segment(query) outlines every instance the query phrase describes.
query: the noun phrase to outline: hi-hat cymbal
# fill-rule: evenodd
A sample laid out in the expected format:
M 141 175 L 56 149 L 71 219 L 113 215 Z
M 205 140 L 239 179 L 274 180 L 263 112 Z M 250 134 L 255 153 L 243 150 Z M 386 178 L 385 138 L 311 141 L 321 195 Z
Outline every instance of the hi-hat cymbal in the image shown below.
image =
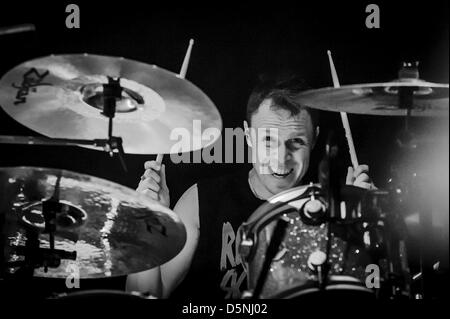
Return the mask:
M 108 77 L 121 78 L 120 83 L 123 88 L 122 100 L 117 102 L 117 112 L 114 119 L 113 135 L 122 137 L 125 152 L 139 154 L 163 154 L 185 152 L 199 149 L 213 143 L 213 138 L 202 139 L 202 132 L 207 128 L 222 128 L 222 122 L 219 112 L 211 100 L 198 88 L 190 82 L 173 73 L 156 66 L 122 58 L 83 54 L 54 55 L 25 62 L 6 73 L 0 81 L 0 105 L 14 119 L 29 128 L 48 137 L 75 139 L 93 139 L 106 138 L 108 131 L 108 118 L 102 115 L 102 84 L 108 83 Z M 182 134 L 189 135 L 189 139 L 179 139 Z M 196 127 L 199 122 L 202 127 Z
M 34 271 L 35 277 L 65 278 L 69 275 L 79 274 L 80 278 L 99 278 L 124 275 L 149 269 L 166 262 L 178 254 L 185 244 L 186 236 L 184 225 L 175 213 L 131 189 L 103 179 L 63 170 L 29 167 L 9 167 L 0 169 L 0 221 L 4 222 L 0 230 L 5 260 L 9 268 L 8 273 L 14 275 L 19 271 L 25 255 L 24 247 L 32 234 L 38 233 L 41 248 L 49 248 L 49 235 L 43 231 L 44 221 L 42 210 L 42 200 L 51 198 L 54 194 L 58 178 L 60 175 L 59 200 L 63 205 L 62 213 L 58 213 L 56 221 L 55 249 L 61 249 L 69 253 L 76 252 L 76 260 L 62 259 L 59 267 L 49 268 L 47 272 L 41 266 Z M 17 261 L 18 265 L 10 264 Z
M 411 116 L 431 116 L 436 117 L 449 115 L 449 85 L 428 82 L 417 79 L 402 79 L 391 82 L 347 85 L 336 88 L 330 87 L 305 91 L 298 95 L 296 99 L 301 104 L 317 109 L 328 111 L 335 111 L 359 114 L 374 115 L 397 116 L 406 116 L 407 110 L 399 107 L 399 88 L 404 87 L 409 87 L 414 89 L 413 102 L 411 110 Z

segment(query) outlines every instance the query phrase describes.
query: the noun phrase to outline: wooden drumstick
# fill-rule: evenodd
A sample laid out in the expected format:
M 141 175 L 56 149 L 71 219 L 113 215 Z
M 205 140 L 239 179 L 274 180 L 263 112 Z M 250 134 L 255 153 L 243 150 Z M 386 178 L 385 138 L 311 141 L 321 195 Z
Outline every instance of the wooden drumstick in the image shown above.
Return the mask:
M 359 166 L 355 148 L 352 136 L 350 125 L 348 119 L 347 113 L 345 112 L 340 112 L 341 118 L 345 132 L 350 154 L 351 161 L 354 168 L 355 169 Z M 327 51 L 327 52 L 329 59 L 330 66 L 332 78 L 334 86 L 334 88 L 339 88 L 340 86 L 339 80 L 337 74 L 333 61 L 330 50 Z
M 189 64 L 191 52 L 192 52 L 192 48 L 194 43 L 194 39 L 190 39 L 188 48 L 184 59 L 183 62 L 179 75 L 180 78 L 184 79 L 186 75 Z M 159 165 L 161 170 L 162 161 L 163 161 L 164 154 L 157 154 L 156 161 Z M 142 175 L 141 179 L 145 179 L 144 175 L 143 177 Z
M 164 155 L 165 154 L 157 154 L 156 160 L 155 161 L 159 164 L 160 168 L 161 171 L 161 167 L 162 163 L 161 165 Z M 142 175 L 140 179 L 141 179 L 141 181 L 145 179 L 146 178 L 145 175 L 146 174 Z
M 184 79 L 186 75 L 189 64 L 190 58 L 191 53 L 194 42 L 194 40 L 192 39 L 190 39 L 188 48 L 179 74 L 179 77 Z
M 186 75 L 189 64 L 191 54 L 194 41 L 193 39 L 190 39 L 188 48 L 179 74 L 179 77 L 184 79 Z M 163 160 L 164 154 L 158 154 L 156 158 L 156 162 L 161 166 Z
M 164 156 L 164 154 L 158 154 L 156 158 L 156 162 L 160 165 L 161 168 L 162 161 Z

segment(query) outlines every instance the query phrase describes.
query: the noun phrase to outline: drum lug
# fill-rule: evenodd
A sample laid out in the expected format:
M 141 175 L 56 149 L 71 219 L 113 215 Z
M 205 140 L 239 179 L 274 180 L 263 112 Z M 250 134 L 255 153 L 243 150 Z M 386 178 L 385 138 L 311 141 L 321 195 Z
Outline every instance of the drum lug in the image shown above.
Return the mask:
M 319 250 L 312 253 L 311 253 L 307 261 L 308 268 L 315 273 L 317 272 L 318 267 L 319 267 L 325 264 L 327 260 L 327 255 L 323 252 Z
M 320 200 L 320 196 L 316 196 L 314 188 L 310 192 L 309 198 L 299 211 L 300 216 L 305 223 L 314 225 L 318 225 L 324 222 L 326 218 L 327 209 L 324 203 Z

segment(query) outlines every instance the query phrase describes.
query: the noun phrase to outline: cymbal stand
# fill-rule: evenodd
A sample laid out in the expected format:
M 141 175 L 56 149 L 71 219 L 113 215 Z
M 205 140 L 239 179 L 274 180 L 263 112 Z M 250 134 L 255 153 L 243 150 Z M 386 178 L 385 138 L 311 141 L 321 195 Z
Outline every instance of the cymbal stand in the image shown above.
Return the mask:
M 24 255 L 24 260 L 6 262 L 8 267 L 19 267 L 19 270 L 14 273 L 14 277 L 19 278 L 33 278 L 35 268 L 44 267 L 44 271 L 47 272 L 49 267 L 56 268 L 60 266 L 62 259 L 76 260 L 77 253 L 59 249 L 55 249 L 55 245 L 56 219 L 58 214 L 62 212 L 63 207 L 59 200 L 60 188 L 60 183 L 62 176 L 62 172 L 60 172 L 57 178 L 53 195 L 48 199 L 42 201 L 42 212 L 45 224 L 43 233 L 49 233 L 49 248 L 40 248 L 39 232 L 37 228 L 25 223 L 26 233 L 26 239 L 25 246 L 16 246 L 12 248 L 16 255 Z M 13 208 L 20 211 L 21 207 Z M 17 216 L 21 216 L 20 212 Z
M 0 144 L 16 144 L 39 145 L 64 146 L 89 146 L 100 147 L 110 154 L 111 158 L 114 154 L 114 150 L 118 150 L 118 155 L 121 165 L 125 172 L 128 172 L 124 158 L 125 154 L 123 146 L 123 141 L 121 137 L 113 136 L 113 120 L 116 110 L 116 100 L 121 98 L 123 88 L 120 85 L 120 78 L 115 80 L 108 76 L 108 83 L 103 85 L 103 96 L 104 104 L 102 114 L 108 118 L 108 139 L 95 139 L 91 140 L 77 139 L 53 138 L 25 136 L 16 136 L 0 135 Z
M 420 237 L 419 254 L 419 264 L 421 276 L 419 276 L 421 291 L 417 298 L 428 298 L 429 291 L 428 288 L 428 282 L 433 271 L 432 260 L 429 251 L 426 246 L 432 236 L 432 231 L 431 207 L 429 201 L 423 193 L 418 184 L 419 179 L 422 183 L 426 175 L 424 172 L 419 172 L 417 167 L 413 167 L 412 171 L 408 171 L 409 177 L 414 176 L 413 181 L 408 180 L 409 188 L 407 192 L 415 195 L 410 198 L 415 198 L 418 200 L 419 212 Z M 398 98 L 399 107 L 406 111 L 404 131 L 400 132 L 397 138 L 397 144 L 401 150 L 405 151 L 407 157 L 414 156 L 413 151 L 417 149 L 413 133 L 410 130 L 410 125 L 411 111 L 413 107 L 415 87 L 398 87 Z M 408 78 L 419 79 L 418 62 L 412 63 L 408 63 L 404 62 L 402 67 L 399 72 L 399 79 Z
M 125 172 L 127 172 L 127 168 L 124 159 L 124 155 L 125 155 L 122 143 L 122 138 L 113 136 L 113 119 L 115 115 L 116 109 L 116 100 L 121 99 L 123 89 L 120 85 L 120 78 L 114 79 L 108 76 L 108 83 L 103 85 L 103 110 L 102 114 L 109 118 L 108 129 L 108 139 L 106 145 L 106 152 L 107 150 L 112 158 L 113 152 L 117 148 L 120 162 Z

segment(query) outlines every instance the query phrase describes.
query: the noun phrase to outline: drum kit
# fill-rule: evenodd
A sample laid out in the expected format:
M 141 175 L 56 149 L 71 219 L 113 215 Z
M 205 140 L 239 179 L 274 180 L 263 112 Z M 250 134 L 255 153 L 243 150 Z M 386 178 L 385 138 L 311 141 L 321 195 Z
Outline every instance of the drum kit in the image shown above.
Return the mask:
M 340 186 L 336 162 L 338 147 L 331 134 L 326 145 L 326 153 L 319 169 L 319 184 L 304 185 L 283 192 L 271 198 L 254 212 L 240 229 L 239 237 L 241 257 L 247 265 L 248 289 L 244 294 L 244 298 L 300 298 L 304 300 L 318 298 L 345 299 L 414 299 L 433 298 L 430 281 L 440 264 L 429 252 L 434 228 L 432 219 L 436 206 L 426 188 L 437 181 L 430 182 L 431 174 L 423 165 L 406 165 L 402 162 L 392 168 L 387 188 L 365 190 L 352 186 Z M 419 78 L 418 63 L 404 63 L 399 72 L 399 78 L 389 82 L 340 86 L 331 56 L 328 51 L 334 87 L 305 91 L 296 98 L 299 103 L 315 109 L 340 112 L 345 130 L 351 159 L 355 169 L 358 162 L 346 113 L 404 117 L 405 128 L 397 136 L 398 147 L 414 164 L 425 158 L 415 158 L 417 154 L 428 150 L 427 145 L 439 139 L 431 140 L 413 133 L 409 124 L 412 117 L 448 117 L 449 99 L 449 85 L 426 82 Z M 412 212 L 417 212 L 419 221 L 419 272 L 412 275 L 406 247 L 410 233 L 405 217 Z M 436 200 L 445 207 L 444 214 L 448 214 L 448 198 L 446 194 Z M 446 144 L 436 144 L 447 149 L 447 163 L 438 160 L 442 172 L 448 164 L 448 135 Z M 446 233 L 448 242 L 448 218 Z M 445 182 L 440 186 L 445 188 Z
M 413 275 L 409 271 L 405 245 L 407 237 L 398 203 L 399 191 L 413 190 L 414 184 L 400 190 L 392 180 L 392 188 L 365 190 L 351 186 L 340 186 L 334 168 L 336 164 L 336 147 L 330 138 L 323 162 L 323 178 L 320 183 L 300 186 L 274 196 L 254 212 L 239 231 L 239 251 L 247 267 L 248 289 L 242 298 L 301 298 L 324 293 L 343 295 L 347 293 L 368 298 L 413 298 L 410 288 Z M 103 179 L 65 170 L 34 167 L 1 167 L 0 172 L 0 205 L 2 264 L 0 268 L 0 281 L 4 282 L 37 277 L 65 279 L 75 266 L 81 279 L 114 277 L 143 271 L 165 263 L 180 252 L 186 242 L 186 232 L 182 222 L 175 213 L 131 189 Z M 105 150 L 112 156 L 117 153 L 126 170 L 123 154 L 169 154 L 172 150 L 171 129 L 183 127 L 193 136 L 192 121 L 199 120 L 210 127 L 222 128 L 221 117 L 213 102 L 196 86 L 184 78 L 192 42 L 180 74 L 176 74 L 159 67 L 123 58 L 84 54 L 54 55 L 24 62 L 3 75 L 0 81 L 0 105 L 11 118 L 44 136 L 0 136 L 0 144 L 69 145 Z M 400 71 L 399 79 L 390 82 L 341 86 L 305 91 L 297 97 L 299 102 L 314 109 L 372 115 L 404 116 L 406 125 L 411 117 L 448 117 L 449 85 L 427 82 L 419 79 L 417 65 L 405 64 Z M 368 265 L 376 265 L 374 281 L 368 280 Z M 426 279 L 429 266 L 423 258 L 421 281 Z M 430 216 L 425 209 L 420 215 L 423 225 Z M 193 145 L 182 145 L 181 152 L 194 151 Z M 102 296 L 117 297 L 118 292 L 102 292 Z M 201 149 L 215 141 L 202 142 Z M 404 142 L 413 148 L 411 138 Z

